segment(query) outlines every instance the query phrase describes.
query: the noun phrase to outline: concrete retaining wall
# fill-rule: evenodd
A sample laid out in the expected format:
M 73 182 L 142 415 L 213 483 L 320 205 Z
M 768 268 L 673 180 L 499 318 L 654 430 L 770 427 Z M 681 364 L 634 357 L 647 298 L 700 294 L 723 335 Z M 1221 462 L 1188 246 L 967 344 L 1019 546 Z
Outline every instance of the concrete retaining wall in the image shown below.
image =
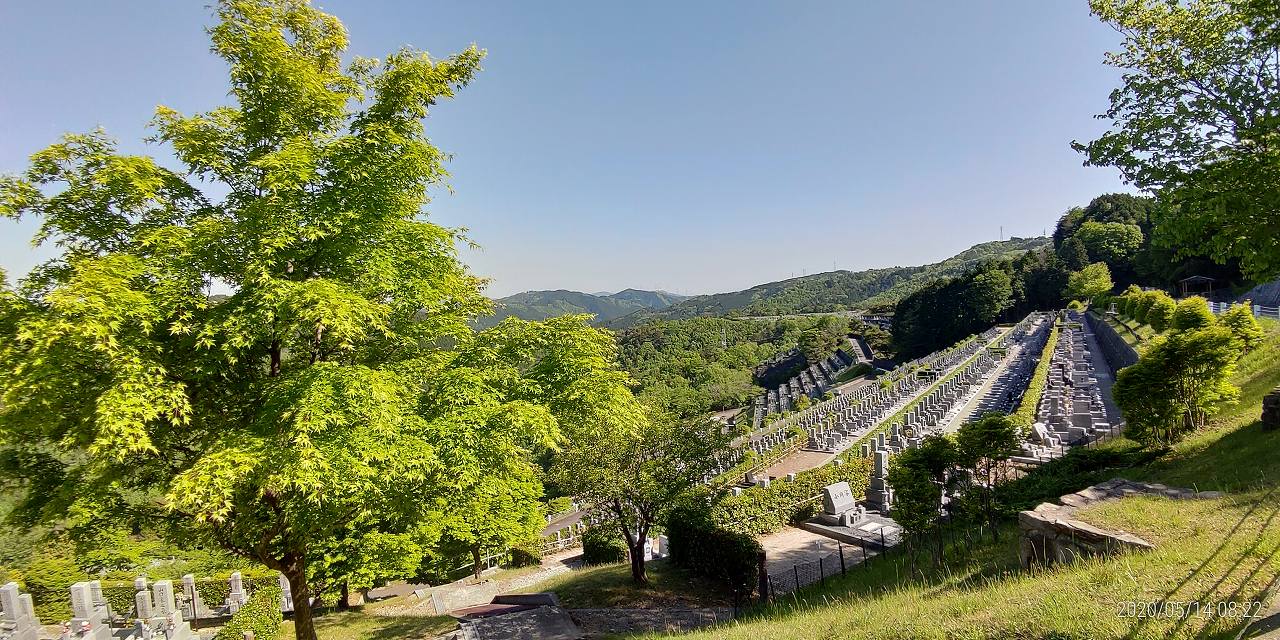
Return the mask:
M 1098 343 L 1102 350 L 1106 362 L 1113 373 L 1123 368 L 1136 363 L 1138 359 L 1138 352 L 1126 343 L 1122 337 L 1106 322 L 1089 312 L 1084 314 L 1090 330 L 1094 333 Z

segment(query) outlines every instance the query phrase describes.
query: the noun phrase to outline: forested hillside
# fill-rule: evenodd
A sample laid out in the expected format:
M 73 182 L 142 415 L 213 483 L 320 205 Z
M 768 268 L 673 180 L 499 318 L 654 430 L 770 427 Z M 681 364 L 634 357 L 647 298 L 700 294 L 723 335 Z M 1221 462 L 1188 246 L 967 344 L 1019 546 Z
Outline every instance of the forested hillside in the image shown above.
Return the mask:
M 753 368 L 780 353 L 795 349 L 814 359 L 831 354 L 849 329 L 849 323 L 833 316 L 811 318 L 791 318 L 773 321 L 708 318 L 653 321 L 619 332 L 618 341 L 622 364 L 640 383 L 638 395 L 652 406 L 680 417 L 701 416 L 709 412 L 744 406 L 762 389 L 753 383 Z
M 880 268 L 855 272 L 837 271 L 817 274 L 763 284 L 741 291 L 693 297 L 661 310 L 643 311 L 606 323 L 610 328 L 622 328 L 655 319 L 678 319 L 703 316 L 763 316 L 836 311 L 880 305 L 890 305 L 934 279 L 960 273 L 984 260 L 1015 257 L 1029 250 L 1047 246 L 1048 238 L 1038 237 L 981 243 L 941 262 L 922 266 Z
M 665 308 L 687 298 L 666 292 L 627 289 L 615 294 L 593 294 L 564 290 L 528 291 L 496 300 L 496 309 L 493 315 L 478 319 L 476 323 L 479 328 L 491 327 L 507 317 L 515 317 L 526 320 L 540 320 L 568 314 L 591 314 L 596 316 L 595 323 L 600 323 L 640 311 Z

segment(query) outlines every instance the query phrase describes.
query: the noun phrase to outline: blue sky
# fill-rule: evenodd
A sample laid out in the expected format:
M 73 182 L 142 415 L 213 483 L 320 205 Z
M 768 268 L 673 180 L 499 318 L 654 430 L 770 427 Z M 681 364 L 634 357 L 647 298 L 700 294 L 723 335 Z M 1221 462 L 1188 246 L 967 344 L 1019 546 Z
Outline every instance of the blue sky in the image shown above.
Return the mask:
M 632 287 L 699 293 L 732 290 L 805 273 L 931 262 L 998 235 L 1040 235 L 1067 208 L 1123 186 L 1113 169 L 1085 168 L 1068 144 L 1102 132 L 1101 112 L 1119 74 L 1101 64 L 1103 52 L 1116 47 L 1118 35 L 1089 15 L 1085 1 L 773 2 L 449 2 L 328 0 L 317 4 L 346 22 L 355 55 L 377 56 L 409 44 L 441 57 L 474 42 L 489 51 L 483 73 L 455 100 L 435 108 L 426 126 L 433 141 L 451 154 L 452 192 L 438 191 L 428 211 L 439 223 L 466 227 L 483 249 L 463 254 L 476 273 L 492 277 L 491 295 L 551 287 L 600 292 Z M 209 52 L 203 28 L 212 20 L 203 0 L 49 1 L 0 3 L 0 172 L 22 171 L 28 156 L 66 132 L 105 127 L 128 153 L 164 154 L 140 141 L 157 103 L 193 113 L 227 103 L 224 65 Z M 17 276 L 50 253 L 29 248 L 35 221 L 0 221 L 0 266 Z

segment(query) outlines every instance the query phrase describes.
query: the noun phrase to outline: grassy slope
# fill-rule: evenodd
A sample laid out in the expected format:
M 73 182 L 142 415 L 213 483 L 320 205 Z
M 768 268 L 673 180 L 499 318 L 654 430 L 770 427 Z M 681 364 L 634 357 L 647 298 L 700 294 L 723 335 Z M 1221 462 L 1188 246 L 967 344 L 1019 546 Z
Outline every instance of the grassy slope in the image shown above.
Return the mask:
M 693 580 L 671 566 L 667 560 L 661 559 L 647 563 L 646 571 L 650 584 L 637 590 L 633 585 L 628 564 L 614 564 L 589 567 L 551 577 L 524 590 L 525 593 L 554 592 L 565 607 L 572 608 L 599 608 L 603 607 L 646 608 L 728 606 L 727 600 L 716 596 L 716 589 L 710 585 Z
M 457 628 L 457 620 L 449 616 L 379 616 L 353 610 L 352 611 L 327 613 L 314 619 L 319 640 L 401 640 L 433 638 Z M 295 633 L 293 620 L 285 620 L 276 636 L 277 640 L 293 640 Z
M 1176 485 L 1230 490 L 1223 499 L 1189 502 L 1150 498 L 1134 498 L 1098 505 L 1080 516 L 1099 525 L 1134 532 L 1157 545 L 1154 551 L 1031 571 L 1019 569 L 1012 526 L 1001 543 L 978 545 L 922 580 L 907 580 L 904 560 L 890 558 L 756 612 L 736 624 L 691 634 L 692 638 L 803 640 L 809 638 L 987 637 L 1090 638 L 1235 637 L 1245 619 L 1212 616 L 1141 618 L 1118 616 L 1127 601 L 1247 601 L 1263 598 L 1280 572 L 1280 455 L 1280 432 L 1262 433 L 1257 422 L 1262 394 L 1280 383 L 1280 324 L 1268 323 L 1268 344 L 1242 361 L 1234 380 L 1243 388 L 1241 402 L 1216 418 L 1212 427 L 1191 437 L 1148 466 L 1098 471 L 1096 477 L 1125 476 Z M 1121 455 L 1135 445 L 1122 439 L 1109 444 L 1103 454 Z

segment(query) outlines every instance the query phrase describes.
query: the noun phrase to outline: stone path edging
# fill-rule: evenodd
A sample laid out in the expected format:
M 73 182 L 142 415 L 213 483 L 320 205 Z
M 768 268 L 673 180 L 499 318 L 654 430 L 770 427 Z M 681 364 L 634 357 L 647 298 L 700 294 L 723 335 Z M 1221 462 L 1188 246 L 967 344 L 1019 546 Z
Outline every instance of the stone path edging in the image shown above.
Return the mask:
M 1161 496 L 1173 499 L 1212 499 L 1222 497 L 1221 492 L 1168 487 L 1164 485 L 1130 481 L 1122 478 L 1116 478 L 1060 497 L 1061 504 L 1042 503 L 1032 510 L 1020 512 L 1018 518 L 1021 531 L 1020 556 L 1023 566 L 1039 563 L 1069 562 L 1077 557 L 1113 554 L 1126 549 L 1154 549 L 1152 544 L 1135 535 L 1122 531 L 1108 531 L 1076 519 L 1076 514 L 1081 508 L 1104 501 L 1139 495 Z

